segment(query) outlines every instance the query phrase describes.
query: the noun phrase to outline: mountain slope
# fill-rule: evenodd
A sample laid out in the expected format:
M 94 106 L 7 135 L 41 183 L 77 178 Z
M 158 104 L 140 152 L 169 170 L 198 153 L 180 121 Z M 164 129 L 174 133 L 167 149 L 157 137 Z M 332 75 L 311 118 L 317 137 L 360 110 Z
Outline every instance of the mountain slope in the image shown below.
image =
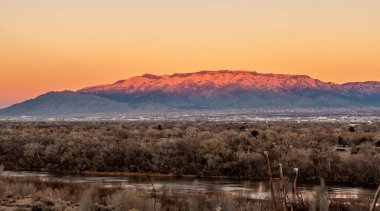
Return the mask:
M 210 109 L 231 108 L 317 108 L 332 107 L 336 108 L 353 107 L 380 107 L 380 82 L 355 82 L 342 84 L 328 83 L 302 75 L 264 74 L 246 71 L 205 71 L 193 73 L 157 76 L 148 74 L 119 81 L 113 84 L 96 86 L 82 89 L 76 92 L 69 91 L 59 92 L 50 92 L 33 99 L 0 110 L 0 116 L 20 116 L 25 115 L 29 116 L 63 115 L 136 112 L 141 113 L 155 111 L 171 111 L 179 109 L 194 109 L 205 108 Z
M 79 90 L 78 93 L 83 93 L 96 95 L 122 102 L 126 102 L 132 105 L 137 105 L 148 101 L 178 108 L 219 108 L 266 107 L 335 107 L 358 106 L 380 106 L 380 82 L 348 83 L 344 84 L 328 83 L 302 75 L 266 74 L 261 74 L 256 72 L 242 71 L 232 71 L 224 70 L 222 71 L 204 71 L 193 73 L 167 75 L 159 76 L 147 74 L 142 76 L 135 77 L 125 80 L 120 80 L 113 84 L 90 87 Z
M 0 115 L 5 116 L 38 115 L 36 116 L 53 115 L 67 115 L 78 114 L 101 113 L 125 112 L 130 110 L 128 105 L 124 103 L 120 103 L 104 98 L 98 96 L 83 94 L 76 93 L 71 91 L 64 91 L 62 92 L 50 92 L 40 96 L 35 99 L 28 100 L 21 103 L 16 104 L 4 109 L 0 109 Z
M 178 74 L 158 76 L 147 74 L 140 76 L 129 78 L 131 79 L 117 81 L 116 83 L 108 85 L 101 85 L 82 89 L 78 92 L 87 93 L 101 93 L 122 92 L 125 94 L 131 94 L 141 92 L 146 92 L 159 91 L 167 93 L 191 93 L 197 91 L 202 91 L 196 93 L 204 95 L 211 95 L 216 91 L 225 90 L 223 91 L 244 90 L 269 91 L 312 88 L 315 89 L 333 89 L 337 87 L 337 84 L 321 82 L 321 81 L 302 75 L 263 74 L 255 72 L 243 71 L 231 71 L 225 70 L 223 71 L 204 71 L 193 73 Z
M 373 81 L 369 81 L 367 82 L 353 82 L 342 84 L 342 86 L 341 86 L 343 91 L 349 93 L 349 92 L 354 93 L 369 94 L 367 95 L 376 94 L 380 94 L 380 82 Z

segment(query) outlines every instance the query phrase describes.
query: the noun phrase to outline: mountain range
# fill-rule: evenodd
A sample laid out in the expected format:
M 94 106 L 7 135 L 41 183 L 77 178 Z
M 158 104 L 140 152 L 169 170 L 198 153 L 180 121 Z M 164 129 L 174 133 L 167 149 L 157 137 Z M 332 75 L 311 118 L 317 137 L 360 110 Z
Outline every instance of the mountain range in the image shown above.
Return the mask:
M 219 71 L 204 71 L 192 73 L 165 75 L 160 76 L 148 74 L 118 81 L 114 83 L 84 88 L 77 91 L 51 92 L 30 100 L 0 110 L 0 115 L 58 115 L 104 113 L 118 113 L 140 111 L 163 110 L 194 109 L 246 108 L 322 108 L 331 107 L 335 108 L 360 107 L 380 107 L 380 82 L 373 81 L 363 82 L 353 82 L 341 84 L 320 81 L 305 75 L 265 74 L 249 71 L 237 71 L 221 70 Z

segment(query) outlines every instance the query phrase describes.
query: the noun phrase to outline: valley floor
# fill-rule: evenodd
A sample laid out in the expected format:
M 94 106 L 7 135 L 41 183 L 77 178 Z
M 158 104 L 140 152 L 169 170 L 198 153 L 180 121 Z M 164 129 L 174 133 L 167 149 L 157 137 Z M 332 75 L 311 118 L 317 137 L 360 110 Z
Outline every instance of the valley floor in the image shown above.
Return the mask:
M 356 185 L 360 184 L 376 188 L 380 182 L 380 122 L 308 122 L 286 121 L 259 122 L 179 121 L 135 121 L 43 122 L 0 122 L 0 170 L 26 170 L 58 172 L 75 172 L 79 174 L 94 172 L 111 175 L 118 172 L 122 175 L 169 175 L 181 177 L 192 175 L 197 178 L 214 177 L 245 178 L 252 180 L 268 180 L 266 155 L 267 152 L 273 178 L 280 178 L 279 163 L 282 167 L 284 176 L 291 181 L 294 177 L 294 169 L 298 168 L 298 181 L 318 181 L 322 178 L 328 183 L 335 183 Z M 29 210 L 127 210 L 131 209 L 146 210 L 214 210 L 220 207 L 224 210 L 272 210 L 271 201 L 263 198 L 259 200 L 231 195 L 184 194 L 164 189 L 152 193 L 136 189 L 93 187 L 83 185 L 55 182 L 49 183 L 29 178 L 29 181 L 1 180 L 0 191 L 0 209 Z M 299 202 L 299 209 L 312 206 L 329 206 L 331 210 L 343 210 L 345 206 L 358 210 L 367 210 L 373 195 L 362 200 L 348 201 L 319 199 L 303 204 Z

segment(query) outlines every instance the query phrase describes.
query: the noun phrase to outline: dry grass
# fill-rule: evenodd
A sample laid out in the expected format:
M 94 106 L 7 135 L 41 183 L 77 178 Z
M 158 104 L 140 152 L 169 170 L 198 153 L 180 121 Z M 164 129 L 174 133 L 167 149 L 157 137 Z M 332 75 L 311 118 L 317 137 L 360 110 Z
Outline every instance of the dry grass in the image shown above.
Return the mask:
M 67 208 L 69 210 L 92 210 L 105 211 L 112 210 L 116 211 L 131 210 L 147 211 L 178 210 L 190 211 L 194 210 L 205 211 L 212 211 L 217 210 L 226 211 L 235 210 L 242 211 L 257 210 L 268 211 L 272 210 L 272 204 L 270 200 L 266 199 L 253 199 L 240 195 L 233 195 L 226 193 L 200 194 L 195 191 L 186 194 L 167 189 L 164 187 L 153 192 L 147 192 L 146 190 L 133 188 L 125 189 L 119 187 L 111 188 L 101 188 L 97 186 L 91 186 L 84 184 L 56 183 L 39 181 L 35 179 L 31 180 L 25 179 L 3 179 L 0 182 L 0 207 L 12 206 L 17 207 L 21 210 L 34 207 L 41 210 L 63 210 Z M 310 200 L 304 200 L 304 207 L 298 207 L 297 210 L 324 211 L 330 210 L 334 211 L 343 210 L 368 210 L 370 200 L 334 201 L 328 199 L 323 183 L 316 191 L 314 198 Z

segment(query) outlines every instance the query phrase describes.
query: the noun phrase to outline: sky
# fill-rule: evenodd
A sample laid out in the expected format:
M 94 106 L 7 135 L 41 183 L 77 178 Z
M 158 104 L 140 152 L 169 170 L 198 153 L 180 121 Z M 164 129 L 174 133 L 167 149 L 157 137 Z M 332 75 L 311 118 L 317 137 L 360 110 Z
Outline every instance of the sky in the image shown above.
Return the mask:
M 338 82 L 380 80 L 380 0 L 202 0 L 56 0 L 0 0 L 0 107 L 5 107 L 17 102 L 32 98 L 49 91 L 74 90 L 93 85 L 109 83 L 146 73 L 157 74 L 166 74 L 224 69 L 235 70 L 250 70 L 265 73 L 303 74 L 325 81 Z

